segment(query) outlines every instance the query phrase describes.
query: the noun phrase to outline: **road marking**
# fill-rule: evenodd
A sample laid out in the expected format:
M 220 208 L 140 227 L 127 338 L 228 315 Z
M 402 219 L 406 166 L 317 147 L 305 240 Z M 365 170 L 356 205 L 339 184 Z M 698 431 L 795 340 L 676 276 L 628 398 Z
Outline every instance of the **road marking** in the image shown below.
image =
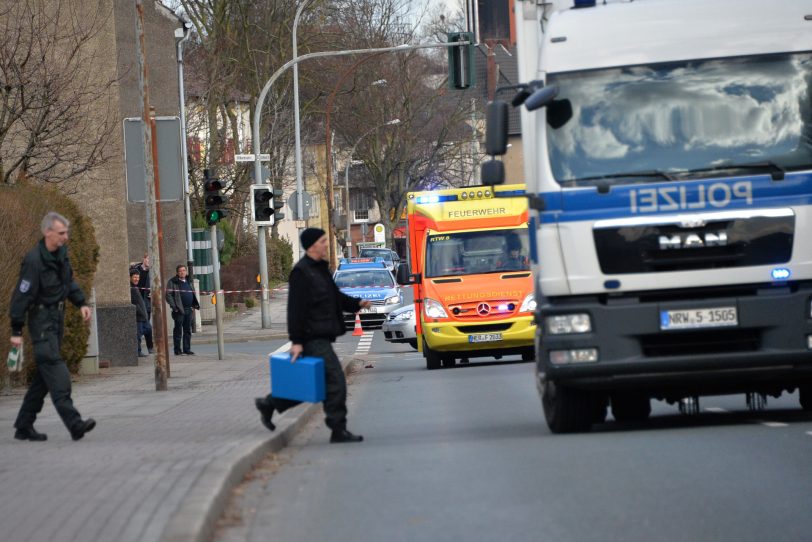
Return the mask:
M 273 352 L 269 353 L 269 357 L 275 354 L 276 354 L 289 351 L 292 345 L 292 341 L 288 341 L 288 342 L 284 344 L 278 348 Z
M 724 413 L 729 411 L 725 409 L 718 407 L 706 407 L 708 408 L 703 409 L 709 412 L 720 413 Z
M 788 425 L 787 423 L 779 422 L 761 422 L 763 426 L 772 427 L 787 427 Z

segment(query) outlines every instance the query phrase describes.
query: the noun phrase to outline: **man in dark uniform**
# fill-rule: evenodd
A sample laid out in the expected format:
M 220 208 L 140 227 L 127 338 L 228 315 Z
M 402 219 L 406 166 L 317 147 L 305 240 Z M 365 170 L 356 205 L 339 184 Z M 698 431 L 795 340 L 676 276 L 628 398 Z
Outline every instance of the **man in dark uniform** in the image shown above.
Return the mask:
M 362 436 L 353 434 L 346 429 L 346 381 L 340 362 L 331 345 L 337 337 L 346 332 L 342 311 L 354 312 L 372 305 L 370 301 L 348 296 L 342 293 L 335 284 L 329 271 L 327 259 L 329 244 L 325 231 L 317 228 L 306 228 L 301 235 L 301 244 L 306 253 L 290 273 L 287 315 L 289 336 L 292 344 L 290 351 L 292 363 L 301 355 L 323 358 L 325 370 L 326 397 L 323 403 L 326 425 L 332 430 L 330 442 L 359 442 L 363 440 Z M 296 401 L 268 396 L 255 399 L 256 408 L 261 412 L 261 421 L 271 432 L 276 428 L 271 420 L 274 410 L 281 412 L 300 404 Z
M 74 440 L 79 440 L 97 424 L 93 419 L 82 420 L 71 399 L 71 382 L 69 372 L 60 352 L 64 329 L 64 302 L 66 298 L 79 308 L 86 323 L 91 317 L 91 310 L 85 303 L 85 296 L 74 280 L 71 266 L 67 254 L 69 220 L 57 213 L 51 211 L 43 219 L 41 226 L 43 238 L 23 259 L 18 283 L 12 296 L 10 314 L 12 331 L 11 344 L 18 347 L 22 344 L 22 332 L 27 314 L 35 361 L 37 369 L 24 399 L 15 424 L 15 438 L 22 440 L 43 441 L 47 439 L 47 435 L 37 432 L 33 427 L 37 414 L 41 411 L 46 394 L 50 392 L 55 408 Z
M 195 355 L 191 350 L 191 324 L 193 316 L 193 310 L 200 308 L 193 286 L 187 278 L 187 267 L 181 264 L 176 267 L 176 275 L 168 281 L 166 299 L 172 311 L 172 316 L 174 323 L 173 333 L 174 355 Z

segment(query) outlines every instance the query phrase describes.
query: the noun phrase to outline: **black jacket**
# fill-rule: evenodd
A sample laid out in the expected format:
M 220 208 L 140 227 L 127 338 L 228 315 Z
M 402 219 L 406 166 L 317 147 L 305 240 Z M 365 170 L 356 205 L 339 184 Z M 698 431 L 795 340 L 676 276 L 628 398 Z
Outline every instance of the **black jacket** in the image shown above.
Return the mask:
M 51 306 L 68 299 L 76 306 L 80 307 L 86 304 L 85 295 L 73 278 L 73 272 L 67 254 L 67 247 L 63 246 L 53 253 L 48 251 L 42 238 L 25 256 L 21 265 L 20 275 L 11 299 L 10 316 L 13 336 L 21 336 L 27 311 L 31 305 L 42 305 Z
M 342 312 L 357 312 L 360 308 L 360 299 L 343 294 L 338 288 L 332 278 L 326 261 L 316 261 L 305 255 L 294 267 L 290 274 L 287 314 L 289 336 L 292 343 L 301 345 L 308 340 L 317 338 L 332 340 L 346 332 Z
M 137 285 L 133 286 L 131 282 L 130 291 L 131 289 L 131 302 L 136 308 L 136 322 L 145 322 L 148 320 L 147 311 L 146 305 L 142 296 L 139 288 Z
M 176 274 L 168 281 L 166 289 L 166 300 L 173 312 L 183 312 L 183 305 L 180 291 L 182 288 L 181 280 Z M 200 308 L 198 300 L 192 287 L 193 302 L 192 306 L 195 310 Z M 191 287 L 191 282 L 187 277 L 186 281 Z

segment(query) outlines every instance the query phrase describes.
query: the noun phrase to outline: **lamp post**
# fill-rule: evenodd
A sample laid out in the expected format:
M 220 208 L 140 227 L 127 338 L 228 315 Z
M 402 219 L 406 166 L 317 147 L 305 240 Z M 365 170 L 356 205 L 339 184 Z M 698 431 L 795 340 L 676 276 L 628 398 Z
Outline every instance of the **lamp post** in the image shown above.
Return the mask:
M 297 204 L 297 216 L 300 220 L 303 215 L 303 195 L 302 160 L 300 126 L 300 112 L 299 95 L 298 72 L 298 62 L 293 64 L 293 88 L 294 110 L 295 138 L 295 163 Z M 294 61 L 298 59 L 297 34 L 297 30 L 301 14 L 305 7 L 311 0 L 303 0 L 297 9 L 294 20 L 292 31 L 292 52 Z M 302 252 L 300 245 L 300 257 Z
M 400 123 L 400 119 L 393 119 L 372 128 L 360 136 L 351 149 L 349 155 L 345 169 L 346 212 L 346 233 L 348 252 L 348 257 L 352 257 L 351 228 L 350 209 L 349 186 L 349 170 L 352 163 L 352 157 L 357 147 L 364 138 L 371 133 L 385 126 L 396 125 Z

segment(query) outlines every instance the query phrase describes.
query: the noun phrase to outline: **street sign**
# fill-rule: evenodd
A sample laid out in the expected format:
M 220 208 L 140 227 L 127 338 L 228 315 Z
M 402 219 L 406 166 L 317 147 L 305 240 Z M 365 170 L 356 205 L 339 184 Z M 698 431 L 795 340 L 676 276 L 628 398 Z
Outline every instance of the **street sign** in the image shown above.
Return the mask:
M 379 223 L 374 226 L 374 242 L 386 242 L 385 235 L 385 226 Z
M 184 193 L 181 154 L 180 119 L 176 117 L 156 117 L 156 125 L 158 156 L 152 159 L 157 159 L 160 182 L 160 201 L 182 201 Z M 146 201 L 145 160 L 145 155 L 143 147 L 142 124 L 142 118 L 125 118 L 123 122 L 125 151 L 125 170 L 128 202 L 139 203 Z
M 252 162 L 256 159 L 254 154 L 235 154 L 235 162 Z M 270 161 L 270 154 L 264 154 L 260 153 L 259 156 L 259 161 Z

